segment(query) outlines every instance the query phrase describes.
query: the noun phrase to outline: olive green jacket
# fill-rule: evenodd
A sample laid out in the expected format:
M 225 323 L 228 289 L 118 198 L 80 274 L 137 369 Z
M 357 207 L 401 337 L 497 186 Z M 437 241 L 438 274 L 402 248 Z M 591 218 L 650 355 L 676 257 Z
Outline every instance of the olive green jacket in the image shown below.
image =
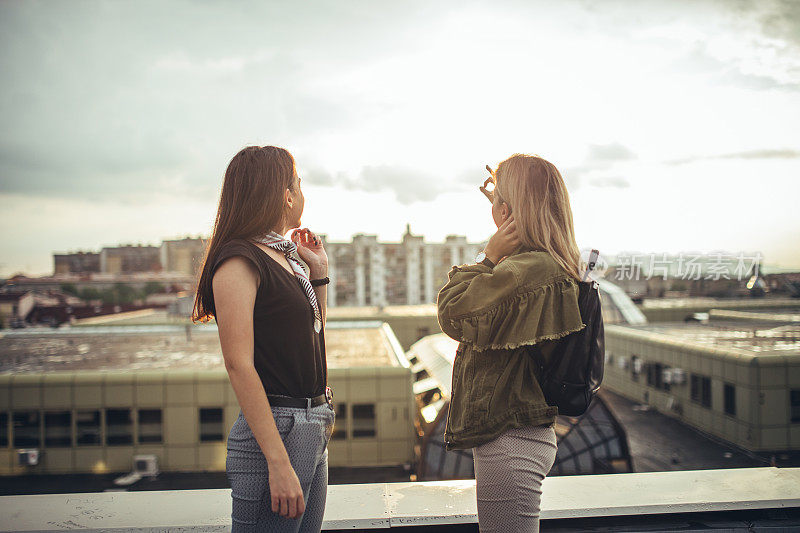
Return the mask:
M 437 300 L 438 320 L 443 332 L 453 339 L 460 341 L 454 361 L 450 402 L 444 437 L 447 450 L 472 448 L 495 438 L 507 429 L 531 425 L 554 425 L 558 408 L 547 404 L 539 384 L 538 367 L 523 346 L 556 339 L 583 328 L 578 305 L 578 283 L 544 251 L 528 251 L 521 247 L 494 268 L 481 264 L 454 266 L 448 274 L 449 281 L 439 292 Z

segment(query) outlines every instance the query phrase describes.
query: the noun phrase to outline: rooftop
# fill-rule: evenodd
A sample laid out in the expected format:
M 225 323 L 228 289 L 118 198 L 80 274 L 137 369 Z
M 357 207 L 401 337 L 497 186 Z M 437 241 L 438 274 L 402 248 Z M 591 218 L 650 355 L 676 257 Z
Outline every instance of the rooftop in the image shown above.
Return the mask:
M 795 323 L 800 324 L 800 308 L 796 309 L 764 309 L 741 311 L 722 309 L 711 309 L 709 312 L 710 318 L 714 319 L 750 321 L 756 321 L 774 323 Z
M 640 306 L 644 309 L 663 309 L 686 308 L 723 308 L 727 309 L 744 308 L 750 309 L 757 308 L 773 308 L 800 307 L 800 300 L 791 298 L 719 298 L 697 297 L 688 297 L 684 298 L 651 298 L 645 299 Z
M 352 318 L 391 316 L 401 316 L 405 317 L 424 316 L 437 316 L 437 306 L 434 304 L 420 304 L 418 305 L 403 305 L 379 307 L 374 306 L 358 307 L 331 307 L 328 311 L 328 318 L 335 320 L 340 320 Z
M 800 468 L 763 467 L 720 470 L 703 470 L 547 477 L 543 482 L 541 517 L 549 530 L 564 527 L 570 522 L 584 526 L 580 530 L 624 531 L 639 530 L 733 530 L 752 531 L 753 526 L 795 528 L 800 526 Z M 0 497 L 0 531 L 97 531 L 101 530 L 162 531 L 166 528 L 199 531 L 228 531 L 230 527 L 230 489 L 205 489 L 201 490 L 66 494 Z M 461 524 L 466 531 L 477 531 L 475 480 L 329 485 L 323 530 L 348 529 L 366 530 L 404 527 L 404 531 L 453 531 L 446 526 Z M 774 510 L 768 514 L 757 511 Z
M 379 307 L 374 306 L 356 307 L 329 307 L 327 317 L 331 322 L 351 321 L 355 320 L 362 321 L 373 321 L 389 317 L 435 317 L 437 313 L 436 304 L 423 304 L 419 305 L 407 305 Z M 112 322 L 116 325 L 146 325 L 187 324 L 191 323 L 188 317 L 171 315 L 166 309 L 144 309 L 136 312 L 119 313 L 112 315 L 103 315 L 92 317 L 91 321 L 99 324 Z M 85 318 L 78 323 L 87 323 Z M 333 324 L 329 324 L 326 329 L 330 329 Z
M 64 327 L 56 329 L 48 328 L 31 328 L 0 333 L 0 373 L 22 373 L 89 370 L 202 369 L 224 368 L 216 325 L 208 324 L 201 326 L 154 325 Z M 398 366 L 396 339 L 390 328 L 380 322 L 335 322 L 325 326 L 328 368 L 347 367 Z
M 642 326 L 627 326 L 631 329 L 654 334 L 652 339 L 665 338 L 679 340 L 697 346 L 712 348 L 733 356 L 748 354 L 754 356 L 781 355 L 797 357 L 800 363 L 800 324 L 765 323 L 761 321 L 739 320 L 724 320 L 705 323 L 689 322 L 675 322 L 653 323 Z
M 15 302 L 30 293 L 27 291 L 10 291 L 1 293 L 0 294 L 0 302 Z

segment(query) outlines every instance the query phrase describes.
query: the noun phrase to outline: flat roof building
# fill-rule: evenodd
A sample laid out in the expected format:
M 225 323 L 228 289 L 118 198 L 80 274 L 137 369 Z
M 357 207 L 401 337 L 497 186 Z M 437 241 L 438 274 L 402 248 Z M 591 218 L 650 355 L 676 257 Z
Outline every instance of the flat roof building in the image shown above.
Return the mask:
M 194 326 L 146 325 L 140 326 L 94 326 L 7 332 L 0 339 L 0 475 L 35 473 L 94 473 L 131 471 L 134 456 L 155 456 L 161 471 L 224 471 L 227 432 L 239 414 L 239 406 L 225 370 L 215 325 Z M 326 333 L 330 385 L 333 389 L 337 420 L 330 446 L 330 466 L 371 466 L 410 465 L 414 459 L 414 409 L 411 374 L 397 340 L 387 324 L 376 322 L 328 323 Z M 34 457 L 34 464 L 21 464 Z M 19 450 L 36 450 L 33 455 Z
M 701 322 L 671 322 L 634 326 L 606 326 L 606 361 L 603 385 L 628 398 L 645 403 L 663 413 L 676 418 L 700 430 L 753 452 L 768 454 L 800 449 L 800 324 L 797 320 L 797 312 L 747 312 L 711 309 Z
M 712 309 L 721 310 L 725 309 L 743 311 L 768 310 L 775 311 L 796 309 L 800 308 L 800 300 L 793 298 L 775 298 L 771 297 L 755 298 L 721 298 L 693 297 L 691 298 L 665 298 L 645 299 L 639 307 L 649 322 L 680 321 L 692 318 L 694 313 L 708 312 Z

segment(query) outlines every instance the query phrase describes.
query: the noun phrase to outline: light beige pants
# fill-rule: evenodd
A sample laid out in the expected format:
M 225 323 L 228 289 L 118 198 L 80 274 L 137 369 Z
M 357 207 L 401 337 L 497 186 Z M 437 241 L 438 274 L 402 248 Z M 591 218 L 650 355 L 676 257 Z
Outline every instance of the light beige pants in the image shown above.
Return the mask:
M 510 429 L 492 441 L 473 448 L 473 453 L 476 482 L 479 529 L 481 533 L 538 533 L 542 482 L 556 461 L 557 441 L 554 428 L 543 425 Z

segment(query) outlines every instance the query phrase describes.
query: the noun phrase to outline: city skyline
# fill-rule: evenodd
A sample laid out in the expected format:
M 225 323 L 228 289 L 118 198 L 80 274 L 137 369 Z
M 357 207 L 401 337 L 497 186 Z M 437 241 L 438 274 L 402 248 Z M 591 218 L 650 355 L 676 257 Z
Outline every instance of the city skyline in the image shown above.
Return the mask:
M 726 3 L 709 0 L 684 4 L 660 0 L 636 3 L 524 2 L 509 1 L 394 5 L 359 1 L 344 5 L 316 2 L 312 7 L 270 3 L 209 4 L 193 2 L 118 4 L 95 2 L 0 4 L 0 63 L 6 75 L 0 89 L 0 107 L 6 120 L 0 134 L 0 221 L 6 229 L 0 239 L 0 275 L 48 273 L 53 250 L 98 248 L 115 242 L 156 241 L 170 235 L 210 233 L 225 167 L 237 151 L 248 144 L 274 144 L 288 148 L 296 157 L 306 197 L 304 225 L 337 241 L 361 232 L 397 242 L 407 221 L 434 242 L 454 233 L 481 242 L 493 233 L 489 204 L 478 191 L 487 163 L 493 166 L 515 152 L 536 153 L 557 164 L 569 187 L 578 245 L 612 253 L 635 250 L 670 253 L 723 250 L 762 252 L 767 264 L 800 268 L 800 218 L 793 203 L 800 190 L 800 153 L 795 126 L 800 120 L 800 15 L 797 4 L 775 1 Z
M 711 252 L 683 251 L 673 254 L 661 252 L 624 250 L 616 254 L 600 254 L 596 271 L 601 274 L 610 266 L 631 269 L 637 264 L 642 275 L 659 277 L 668 269 L 672 278 L 686 269 L 691 274 L 706 276 L 706 272 L 701 272 L 701 265 L 716 267 L 717 275 L 729 280 L 732 275 L 741 281 L 743 274 L 748 277 L 754 273 L 776 273 L 793 269 L 779 268 L 765 260 L 759 251 L 736 251 L 716 250 Z M 107 252 L 118 252 L 127 249 L 160 249 L 161 263 L 159 270 L 174 271 L 187 270 L 188 262 L 194 263 L 201 260 L 209 235 L 185 235 L 163 239 L 158 242 L 120 242 L 92 248 L 57 250 L 50 252 L 55 264 L 51 272 L 42 275 L 43 277 L 72 272 L 72 268 L 86 268 L 90 256 L 94 257 L 96 269 L 87 271 L 111 273 L 120 269 L 101 268 L 100 256 Z M 335 247 L 354 245 L 357 241 L 366 239 L 379 246 L 403 244 L 408 237 L 426 245 L 446 245 L 456 243 L 462 244 L 475 252 L 485 245 L 489 237 L 480 241 L 470 241 L 464 235 L 450 234 L 440 241 L 435 241 L 412 231 L 411 224 L 407 223 L 400 239 L 388 240 L 380 239 L 377 234 L 359 233 L 351 235 L 348 239 L 331 239 L 325 234 L 319 234 L 325 244 L 332 264 L 335 259 L 330 256 Z M 176 245 L 189 251 L 186 247 L 187 242 L 191 251 L 190 256 L 182 257 L 179 263 L 186 263 L 183 268 L 174 269 L 167 266 L 175 261 L 166 247 Z M 463 254 L 456 254 L 461 263 L 469 262 L 471 258 Z M 581 257 L 586 260 L 591 250 L 585 247 L 581 252 Z M 79 261 L 73 266 L 68 266 L 71 261 Z M 59 269 L 59 260 L 63 268 Z M 20 275 L 29 275 L 21 271 Z

